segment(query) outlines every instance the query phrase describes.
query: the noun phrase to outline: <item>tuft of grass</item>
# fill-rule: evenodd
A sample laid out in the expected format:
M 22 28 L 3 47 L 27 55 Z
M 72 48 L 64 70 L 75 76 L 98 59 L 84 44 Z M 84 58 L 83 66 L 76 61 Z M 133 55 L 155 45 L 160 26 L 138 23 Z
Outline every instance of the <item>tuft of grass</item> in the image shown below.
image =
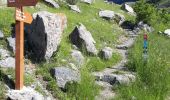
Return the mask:
M 91 71 L 100 71 L 106 68 L 106 67 L 109 68 L 111 67 L 120 61 L 121 57 L 119 54 L 113 54 L 113 57 L 111 59 L 107 60 L 102 59 L 98 57 L 89 57 L 89 59 L 87 59 L 87 68 Z
M 74 82 L 71 84 L 67 86 L 68 96 L 69 94 L 70 98 L 73 98 L 73 100 L 75 99 L 76 100 L 94 100 L 95 96 L 97 95 L 99 91 L 99 87 L 95 84 L 95 78 L 90 74 L 89 70 L 85 67 L 84 66 L 81 70 L 81 79 L 80 83 L 76 83 Z

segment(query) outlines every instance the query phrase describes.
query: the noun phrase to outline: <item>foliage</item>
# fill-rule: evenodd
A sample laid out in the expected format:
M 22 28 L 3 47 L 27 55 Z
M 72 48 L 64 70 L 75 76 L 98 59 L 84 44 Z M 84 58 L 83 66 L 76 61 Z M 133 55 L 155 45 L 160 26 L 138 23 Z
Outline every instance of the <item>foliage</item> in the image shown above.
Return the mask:
M 157 34 L 149 34 L 149 40 L 148 55 L 149 55 L 147 63 L 144 62 L 142 57 L 143 51 L 142 45 L 143 41 L 143 37 L 141 35 L 136 42 L 135 46 L 130 50 L 129 61 L 128 67 L 134 71 L 138 72 L 137 73 L 137 81 L 129 86 L 124 86 L 119 88 L 120 96 L 117 98 L 122 99 L 128 98 L 127 99 L 129 100 L 133 98 L 134 97 L 139 100 L 165 100 L 170 90 L 170 75 L 169 71 L 170 65 L 169 66 L 170 58 L 170 53 L 169 51 L 170 47 L 168 44 L 170 41 L 169 39 L 163 36 L 161 36 Z
M 158 18 L 159 20 L 159 15 L 156 8 L 152 5 L 148 3 L 145 2 L 145 0 L 141 0 L 139 1 L 135 4 L 134 9 L 137 14 L 137 21 L 139 22 L 140 21 L 144 21 L 146 23 L 151 24 L 149 25 L 154 25 L 158 20 L 159 22 Z
M 72 98 L 78 100 L 94 100 L 94 98 L 98 93 L 99 89 L 98 91 L 99 87 L 95 84 L 95 80 L 94 78 L 90 73 L 86 67 L 85 67 L 81 69 L 81 80 L 79 84 L 78 84 L 74 82 L 72 84 L 68 85 L 67 90 L 68 88 L 68 95 Z

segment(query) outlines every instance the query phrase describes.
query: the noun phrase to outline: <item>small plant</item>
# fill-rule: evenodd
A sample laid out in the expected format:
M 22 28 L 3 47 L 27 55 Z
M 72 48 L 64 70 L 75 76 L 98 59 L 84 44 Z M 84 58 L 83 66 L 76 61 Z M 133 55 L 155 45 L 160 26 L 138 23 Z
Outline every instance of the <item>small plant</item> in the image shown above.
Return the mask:
M 66 0 L 67 3 L 71 5 L 76 5 L 77 4 L 79 0 Z

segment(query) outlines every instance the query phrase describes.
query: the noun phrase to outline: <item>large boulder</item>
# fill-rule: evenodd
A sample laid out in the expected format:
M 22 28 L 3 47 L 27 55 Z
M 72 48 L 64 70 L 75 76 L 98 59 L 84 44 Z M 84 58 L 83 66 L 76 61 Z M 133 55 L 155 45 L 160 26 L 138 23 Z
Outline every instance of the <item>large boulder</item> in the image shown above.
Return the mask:
M 26 28 L 28 34 L 27 35 L 27 40 L 30 47 L 29 47 L 32 51 L 36 59 L 43 60 L 41 59 L 49 60 L 55 51 L 57 51 L 58 47 L 60 43 L 63 31 L 66 26 L 67 20 L 65 15 L 60 13 L 61 14 L 54 14 L 49 12 L 43 11 L 32 14 L 34 15 L 33 16 L 33 20 L 32 24 L 27 27 Z
M 164 34 L 167 34 L 165 35 L 170 36 L 170 29 L 166 29 L 164 32 Z
M 80 1 L 84 2 L 88 4 L 91 4 L 95 1 L 93 0 L 82 0 Z
M 50 5 L 55 8 L 59 8 L 59 6 L 57 2 L 53 0 L 44 0 L 44 2 L 48 3 Z
M 78 25 L 80 26 L 76 26 L 72 33 L 70 35 L 71 42 L 79 48 L 84 49 L 85 47 L 85 49 L 88 53 L 93 55 L 97 55 L 97 50 L 95 46 L 95 42 L 96 43 L 91 34 L 86 28 L 83 24 Z
M 114 19 L 115 17 L 115 12 L 114 11 L 106 10 L 101 10 L 103 11 L 99 11 L 99 16 L 103 18 L 110 19 Z
M 4 35 L 2 31 L 0 29 L 0 39 L 4 38 Z
M 125 4 L 122 5 L 122 9 L 126 10 L 128 12 L 133 14 L 134 13 L 135 13 L 133 8 L 129 5 L 125 3 Z
M 66 67 L 57 67 L 53 69 L 52 68 L 51 73 L 54 78 L 56 78 L 57 82 L 57 85 L 61 88 L 65 88 L 65 85 L 69 82 L 76 81 L 74 82 L 79 82 L 80 80 L 80 73 L 76 71 Z
M 15 38 L 11 37 L 8 37 L 7 39 L 9 47 L 13 52 L 14 54 L 15 52 Z

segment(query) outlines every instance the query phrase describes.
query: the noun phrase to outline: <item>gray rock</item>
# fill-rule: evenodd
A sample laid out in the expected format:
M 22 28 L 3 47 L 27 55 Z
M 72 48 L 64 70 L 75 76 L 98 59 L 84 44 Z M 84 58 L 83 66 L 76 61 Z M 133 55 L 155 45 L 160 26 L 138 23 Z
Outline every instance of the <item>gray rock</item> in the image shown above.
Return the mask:
M 81 12 L 78 6 L 76 5 L 69 5 L 70 9 L 76 12 L 81 13 Z
M 51 71 L 51 74 L 54 75 L 52 76 L 56 78 L 58 86 L 62 88 L 64 88 L 66 83 L 69 82 L 73 81 L 78 82 L 80 81 L 80 73 L 69 68 L 65 67 L 57 67 Z
M 41 94 L 37 92 L 33 89 L 30 87 L 25 87 L 21 90 L 9 90 L 7 94 L 7 95 L 10 100 L 47 100 L 47 99 L 49 97 L 45 97 Z M 48 99 L 49 100 L 50 100 L 52 99 Z
M 95 42 L 96 43 L 91 34 L 86 28 L 83 24 L 78 25 L 80 26 L 76 26 L 76 27 L 70 35 L 71 42 L 79 48 L 84 49 L 83 47 L 85 47 L 86 51 L 91 54 L 96 55 L 97 55 L 97 50 L 95 46 Z
M 0 29 L 0 39 L 4 38 L 4 35 L 2 31 Z
M 91 4 L 95 1 L 93 0 L 82 0 L 80 1 L 84 2 L 88 4 Z
M 44 2 L 48 3 L 50 5 L 55 8 L 59 8 L 59 6 L 57 2 L 53 0 L 44 0 Z
M 154 31 L 153 27 L 152 27 L 147 24 L 146 24 L 142 21 L 138 23 L 137 27 L 142 30 L 144 30 L 148 32 L 153 32 Z
M 8 51 L 4 49 L 0 49 L 0 55 L 1 59 L 3 59 L 7 57 L 10 57 L 10 55 L 9 51 Z
M 112 48 L 108 47 L 104 47 L 106 48 L 102 49 L 101 53 L 103 58 L 108 60 L 109 59 L 113 58 L 112 57 L 113 52 Z
M 132 7 L 129 5 L 125 3 L 125 4 L 122 5 L 122 8 L 128 12 L 133 14 L 134 13 L 135 13 Z
M 135 76 L 131 74 L 119 74 L 121 75 L 114 74 L 110 74 L 108 75 L 104 75 L 101 80 L 105 82 L 107 82 L 111 84 L 111 85 L 118 84 L 122 84 L 120 85 L 124 84 L 127 85 L 131 82 L 134 82 L 135 80 Z
M 14 54 L 15 52 L 15 38 L 11 37 L 8 37 L 7 40 L 10 48 L 13 52 Z
M 116 45 L 116 48 L 119 49 L 126 50 L 131 47 L 132 47 L 135 41 L 135 39 L 131 38 L 130 39 L 126 41 L 122 44 L 120 45 Z
M 99 16 L 103 18 L 110 19 L 114 19 L 115 17 L 115 12 L 114 11 L 106 10 L 101 10 L 103 11 L 99 11 Z
M 119 25 L 122 25 L 123 22 L 125 22 L 125 17 L 122 15 L 118 13 L 115 13 L 115 19 Z
M 167 34 L 165 35 L 170 36 L 170 29 L 166 29 L 164 32 L 164 34 Z
M 15 68 L 15 58 L 9 57 L 6 58 L 2 60 L 0 60 L 0 65 L 1 67 L 10 68 Z
M 71 55 L 75 63 L 79 66 L 83 65 L 84 63 L 84 57 L 80 51 L 76 50 L 72 50 Z
M 59 45 L 61 40 L 63 31 L 66 26 L 67 20 L 65 15 L 63 14 L 55 14 L 44 11 L 42 11 L 33 14 L 33 19 L 34 19 L 32 24 L 26 29 L 30 30 L 28 29 L 32 30 L 30 32 L 32 33 L 28 33 L 28 38 L 27 40 L 33 52 L 35 57 L 38 59 L 43 60 L 41 59 L 49 60 L 55 51 L 57 51 Z

